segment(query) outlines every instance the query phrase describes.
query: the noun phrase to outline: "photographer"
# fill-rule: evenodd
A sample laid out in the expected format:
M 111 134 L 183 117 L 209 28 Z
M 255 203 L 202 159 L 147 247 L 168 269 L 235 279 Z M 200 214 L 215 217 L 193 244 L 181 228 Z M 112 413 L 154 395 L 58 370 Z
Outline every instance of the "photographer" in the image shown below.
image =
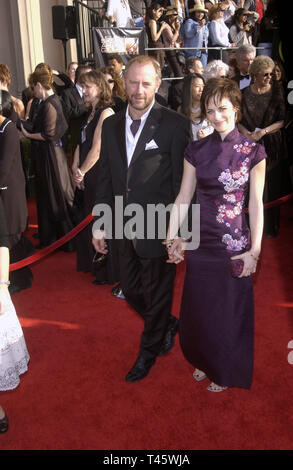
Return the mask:
M 254 23 L 258 17 L 258 13 L 248 11 L 243 8 L 239 8 L 235 12 L 229 32 L 230 41 L 234 43 L 238 47 L 244 44 L 252 44 L 252 37 L 254 29 L 255 28 Z

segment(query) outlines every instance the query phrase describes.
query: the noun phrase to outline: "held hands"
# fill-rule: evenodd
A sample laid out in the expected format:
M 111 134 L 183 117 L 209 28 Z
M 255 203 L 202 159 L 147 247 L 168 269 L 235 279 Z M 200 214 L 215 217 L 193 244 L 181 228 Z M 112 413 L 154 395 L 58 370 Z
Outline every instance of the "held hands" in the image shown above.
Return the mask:
M 242 273 L 238 276 L 239 278 L 246 277 L 256 272 L 256 270 L 258 258 L 252 251 L 248 251 L 242 254 L 230 258 L 233 260 L 240 259 L 244 262 Z
M 25 138 L 29 138 L 29 134 L 24 128 L 22 123 L 20 123 L 21 131 L 24 137 Z
M 79 189 L 81 188 L 81 184 L 84 178 L 84 172 L 83 174 L 79 168 L 75 169 L 74 169 L 72 173 L 73 173 L 73 178 L 74 182 Z
M 168 255 L 168 260 L 165 262 L 169 263 L 173 263 L 178 264 L 182 261 L 184 260 L 184 242 L 182 238 L 175 238 L 177 239 L 169 240 L 167 239 L 165 243 Z

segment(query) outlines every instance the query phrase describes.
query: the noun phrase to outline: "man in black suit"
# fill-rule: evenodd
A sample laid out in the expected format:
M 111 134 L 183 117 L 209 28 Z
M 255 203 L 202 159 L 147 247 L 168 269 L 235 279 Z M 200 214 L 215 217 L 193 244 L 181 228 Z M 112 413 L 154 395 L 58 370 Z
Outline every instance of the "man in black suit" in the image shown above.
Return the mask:
M 82 74 L 87 72 L 91 70 L 91 67 L 85 65 L 81 65 L 76 69 L 75 78 L 75 87 L 67 88 L 63 91 L 62 96 L 64 114 L 68 122 L 69 127 L 68 132 L 71 136 L 72 150 L 74 152 L 79 140 L 80 124 L 81 120 L 86 112 L 85 104 L 83 98 L 81 87 L 79 81 Z
M 249 74 L 249 68 L 254 59 L 256 55 L 256 50 L 254 46 L 249 44 L 246 44 L 241 46 L 236 50 L 235 55 L 236 60 L 239 71 L 236 74 L 232 79 L 236 82 L 241 90 L 245 88 L 251 84 L 251 78 Z
M 144 328 L 141 338 L 138 358 L 126 377 L 126 381 L 133 382 L 143 379 L 147 375 L 157 356 L 165 354 L 172 348 L 179 321 L 170 314 L 172 301 L 175 266 L 166 263 L 166 251 L 162 241 L 165 235 L 152 232 L 159 222 L 147 217 L 148 208 L 160 204 L 165 207 L 173 203 L 179 191 L 183 168 L 183 158 L 184 150 L 190 139 L 190 123 L 185 117 L 156 103 L 154 98 L 161 82 L 161 72 L 159 64 L 150 56 L 138 56 L 127 64 L 124 76 L 124 85 L 128 101 L 127 109 L 105 120 L 102 131 L 102 141 L 99 166 L 95 215 L 98 215 L 100 203 L 111 206 L 114 197 L 123 198 L 123 224 L 124 232 L 118 241 L 119 258 L 122 290 L 128 302 L 144 319 Z M 129 232 L 125 233 L 127 225 L 126 211 L 130 209 L 132 204 L 139 205 L 143 213 L 142 217 Z M 97 252 L 107 254 L 105 235 L 102 230 L 97 230 L 99 220 L 97 219 L 93 232 L 93 243 Z M 167 229 L 168 220 L 164 221 L 164 230 Z M 121 229 L 121 224 L 117 227 L 117 221 L 115 229 Z

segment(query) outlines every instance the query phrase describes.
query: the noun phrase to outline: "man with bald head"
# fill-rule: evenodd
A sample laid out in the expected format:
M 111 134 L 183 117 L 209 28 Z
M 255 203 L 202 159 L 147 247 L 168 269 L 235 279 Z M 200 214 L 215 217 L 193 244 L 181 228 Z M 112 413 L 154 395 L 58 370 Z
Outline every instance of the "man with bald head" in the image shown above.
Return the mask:
M 171 313 L 172 298 L 175 273 L 173 265 L 166 263 L 167 257 L 161 234 L 157 232 L 157 220 L 147 218 L 148 207 L 160 205 L 164 208 L 173 203 L 179 191 L 182 175 L 184 150 L 190 139 L 190 125 L 186 118 L 156 103 L 155 95 L 161 83 L 161 72 L 159 64 L 150 56 L 137 56 L 127 64 L 124 75 L 124 86 L 128 103 L 127 109 L 120 112 L 105 120 L 102 131 L 102 139 L 97 186 L 96 208 L 103 204 L 111 206 L 113 199 L 123 198 L 123 226 L 123 239 L 116 239 L 119 253 L 120 280 L 123 293 L 127 301 L 145 321 L 141 338 L 137 360 L 126 376 L 126 382 L 133 382 L 143 379 L 149 372 L 157 357 L 167 353 L 173 346 L 179 322 Z M 107 234 L 95 224 L 93 234 L 93 244 L 96 251 L 102 254 L 107 254 Z M 131 238 L 126 230 L 129 219 L 125 215 L 126 211 L 138 206 L 142 209 L 142 219 L 131 230 Z

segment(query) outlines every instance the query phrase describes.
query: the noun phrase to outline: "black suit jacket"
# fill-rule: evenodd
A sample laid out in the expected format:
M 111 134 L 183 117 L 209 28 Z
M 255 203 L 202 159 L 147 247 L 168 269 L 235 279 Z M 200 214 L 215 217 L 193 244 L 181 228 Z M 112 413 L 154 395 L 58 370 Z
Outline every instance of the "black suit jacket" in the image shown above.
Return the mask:
M 67 88 L 63 91 L 62 96 L 62 101 L 63 111 L 68 123 L 69 127 L 69 132 L 71 136 L 73 149 L 74 150 L 78 143 L 81 125 L 83 119 L 86 114 L 86 108 L 83 100 L 78 91 L 76 87 Z
M 73 88 L 68 88 L 63 91 L 62 95 L 62 99 L 64 103 L 63 110 L 64 108 L 65 113 L 64 113 L 67 120 L 77 119 L 81 117 L 86 111 L 85 104 L 76 87 L 71 87 Z
M 239 71 L 233 78 L 232 76 L 232 80 L 236 82 L 240 88 L 240 83 L 241 79 L 240 81 L 241 75 Z
M 123 196 L 123 209 L 130 204 L 139 204 L 144 212 L 144 237 L 140 239 L 141 231 L 137 230 L 137 236 L 133 241 L 134 247 L 139 257 L 152 258 L 161 256 L 166 253 L 161 241 L 164 237 L 157 235 L 155 239 L 151 239 L 147 233 L 150 226 L 146 216 L 148 205 L 163 204 L 165 207 L 174 202 L 180 188 L 183 169 L 184 151 L 190 140 L 190 123 L 187 118 L 173 111 L 155 103 L 146 121 L 133 154 L 129 168 L 127 164 L 125 130 L 125 110 L 106 119 L 103 125 L 101 150 L 98 171 L 96 204 L 102 203 L 112 205 L 115 196 Z M 129 218 L 123 217 L 120 210 L 118 214 L 121 220 L 118 228 L 121 232 L 122 219 L 124 224 Z M 158 148 L 146 149 L 146 143 L 153 142 Z M 123 251 L 123 242 L 118 244 Z M 165 227 L 169 224 L 166 218 Z

